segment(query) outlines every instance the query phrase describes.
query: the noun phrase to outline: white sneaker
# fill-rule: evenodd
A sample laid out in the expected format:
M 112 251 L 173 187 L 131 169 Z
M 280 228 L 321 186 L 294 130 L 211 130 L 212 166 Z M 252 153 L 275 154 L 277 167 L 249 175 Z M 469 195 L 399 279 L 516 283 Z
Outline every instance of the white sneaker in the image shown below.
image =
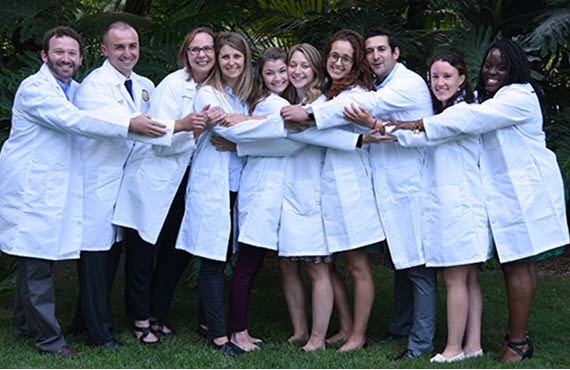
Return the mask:
M 461 353 L 453 357 L 448 359 L 443 356 L 442 354 L 438 353 L 437 355 L 430 359 L 430 363 L 449 363 L 463 360 L 466 358 L 463 351 Z
M 482 357 L 484 354 L 483 350 L 481 349 L 477 351 L 468 355 L 464 355 L 465 359 L 480 357 Z

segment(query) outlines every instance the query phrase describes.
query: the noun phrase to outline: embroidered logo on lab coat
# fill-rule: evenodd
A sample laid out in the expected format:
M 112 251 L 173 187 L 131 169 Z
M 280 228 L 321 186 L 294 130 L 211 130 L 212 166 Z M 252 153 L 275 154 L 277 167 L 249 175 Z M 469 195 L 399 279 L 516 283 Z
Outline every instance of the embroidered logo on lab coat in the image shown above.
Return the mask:
M 149 94 L 147 90 L 143 88 L 141 96 L 144 102 L 148 102 L 149 100 Z

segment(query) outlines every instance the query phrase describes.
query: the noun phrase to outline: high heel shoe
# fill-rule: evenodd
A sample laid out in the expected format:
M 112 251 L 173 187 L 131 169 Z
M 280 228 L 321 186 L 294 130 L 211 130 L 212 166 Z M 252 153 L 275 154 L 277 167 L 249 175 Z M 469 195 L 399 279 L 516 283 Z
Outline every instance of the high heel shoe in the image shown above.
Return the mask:
M 532 343 L 529 337 L 527 336 L 524 341 L 516 342 L 514 342 L 508 341 L 508 347 L 523 358 L 520 360 L 523 360 L 526 358 L 531 358 L 533 354 L 534 350 Z M 517 347 L 528 345 L 526 352 Z

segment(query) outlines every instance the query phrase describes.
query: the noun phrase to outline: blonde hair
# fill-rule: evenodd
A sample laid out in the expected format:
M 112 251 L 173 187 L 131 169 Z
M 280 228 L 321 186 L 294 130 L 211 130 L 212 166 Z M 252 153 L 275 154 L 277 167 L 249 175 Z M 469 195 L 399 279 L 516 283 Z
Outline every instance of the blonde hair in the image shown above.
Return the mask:
M 200 27 L 194 29 L 187 34 L 179 50 L 177 58 L 177 62 L 180 67 L 183 67 L 189 76 L 187 82 L 194 78 L 190 64 L 188 60 L 187 51 L 188 48 L 198 33 L 204 33 L 210 35 L 214 40 L 215 36 L 214 33 L 209 28 L 205 27 Z M 217 67 L 216 66 L 216 62 L 215 60 L 213 68 Z
M 215 43 L 216 65 L 212 70 L 202 85 L 210 85 L 215 90 L 222 93 L 225 97 L 224 85 L 222 76 L 217 59 L 220 51 L 223 46 L 228 45 L 243 54 L 244 58 L 244 67 L 243 71 L 239 77 L 232 92 L 241 102 L 245 102 L 251 93 L 253 86 L 252 72 L 251 51 L 244 37 L 234 32 L 219 32 L 215 38 Z
M 315 77 L 308 87 L 305 98 L 301 103 L 304 105 L 311 103 L 317 99 L 323 93 L 325 80 L 322 68 L 322 59 L 320 54 L 315 47 L 307 43 L 300 43 L 302 44 L 297 44 L 291 47 L 288 54 L 287 61 L 288 66 L 294 53 L 298 51 L 302 53 L 306 58 Z M 293 102 L 299 100 L 295 89 L 291 89 L 285 97 L 288 100 Z

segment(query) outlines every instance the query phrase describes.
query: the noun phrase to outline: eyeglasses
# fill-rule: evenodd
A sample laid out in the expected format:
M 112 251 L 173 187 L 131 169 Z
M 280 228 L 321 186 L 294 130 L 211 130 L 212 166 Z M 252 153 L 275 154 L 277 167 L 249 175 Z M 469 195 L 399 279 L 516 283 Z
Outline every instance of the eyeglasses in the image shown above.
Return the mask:
M 193 47 L 186 50 L 192 55 L 197 55 L 202 51 L 206 54 L 210 54 L 214 51 L 214 47 L 212 46 L 206 46 L 202 48 L 198 47 Z
M 339 57 L 341 61 L 341 62 L 343 65 L 347 65 L 353 62 L 353 58 L 347 55 L 345 55 L 341 56 L 337 53 L 334 52 L 329 55 L 329 59 L 334 63 L 338 61 Z

